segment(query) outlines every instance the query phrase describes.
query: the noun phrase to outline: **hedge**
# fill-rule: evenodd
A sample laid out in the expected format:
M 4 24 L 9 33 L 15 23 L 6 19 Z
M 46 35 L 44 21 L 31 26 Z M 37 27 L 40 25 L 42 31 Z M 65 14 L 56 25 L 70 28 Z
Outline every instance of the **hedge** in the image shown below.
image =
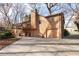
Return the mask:
M 0 32 L 0 39 L 10 38 L 13 37 L 12 33 L 9 31 L 3 31 L 5 32 Z

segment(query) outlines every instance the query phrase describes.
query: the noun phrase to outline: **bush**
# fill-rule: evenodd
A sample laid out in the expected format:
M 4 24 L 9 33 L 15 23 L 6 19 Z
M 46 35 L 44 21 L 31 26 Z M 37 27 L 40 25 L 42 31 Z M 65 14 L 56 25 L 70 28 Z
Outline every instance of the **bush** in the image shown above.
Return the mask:
M 70 34 L 65 28 L 64 31 L 64 36 L 69 36 Z
M 12 33 L 8 31 L 3 31 L 5 32 L 0 33 L 0 38 L 2 39 L 9 38 L 13 37 Z
M 74 22 L 76 25 L 79 32 L 79 23 L 78 23 L 76 21 Z

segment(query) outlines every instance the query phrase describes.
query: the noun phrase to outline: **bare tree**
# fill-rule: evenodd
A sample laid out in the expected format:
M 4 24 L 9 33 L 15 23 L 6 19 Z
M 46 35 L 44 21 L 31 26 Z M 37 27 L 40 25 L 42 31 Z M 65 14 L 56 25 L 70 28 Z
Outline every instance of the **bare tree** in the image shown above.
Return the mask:
M 25 8 L 27 7 L 23 4 L 20 4 L 16 3 L 18 4 L 14 3 L 15 4 L 7 3 L 1 3 L 0 6 L 0 13 L 2 14 L 2 18 L 3 18 L 5 22 L 5 26 L 9 29 L 10 28 L 12 28 L 13 22 L 15 23 L 19 23 L 17 22 L 22 21 L 23 18 L 26 14 L 25 10 L 26 12 Z M 13 21 L 12 22 L 12 20 L 13 20 Z
M 18 23 L 18 22 L 23 20 L 23 18 L 26 14 L 25 10 L 26 11 L 25 7 L 26 9 L 25 5 L 21 4 L 16 3 L 18 4 L 13 4 L 13 10 L 12 8 L 13 12 L 13 16 L 12 16 L 15 24 Z
M 77 3 L 73 4 L 68 4 L 70 8 L 71 8 L 74 13 L 75 15 L 76 13 L 75 17 L 76 16 L 74 24 L 75 23 L 76 24 L 78 31 L 79 29 L 79 4 Z M 73 7 L 74 4 L 75 7 Z
M 58 4 L 56 3 L 45 3 L 46 6 L 48 10 L 50 15 L 52 14 L 52 8 Z
M 72 4 L 68 3 L 69 7 L 73 10 L 72 11 L 78 15 L 79 15 L 79 4 L 78 3 Z M 73 7 L 74 4 L 75 7 Z
M 32 11 L 38 10 L 37 11 L 38 15 L 40 13 L 41 3 L 29 3 L 29 5 L 32 9 Z
M 70 7 L 69 4 L 65 3 L 67 4 L 60 4 L 60 6 L 62 10 L 62 11 L 64 14 L 65 21 L 68 21 L 64 24 L 65 26 L 65 28 L 67 28 L 69 24 L 72 20 L 72 18 L 74 15 L 74 13 Z
M 12 6 L 12 4 L 10 3 L 3 3 L 5 4 L 1 3 L 0 6 L 0 12 L 2 15 L 5 22 L 6 26 L 9 26 L 7 27 L 11 26 L 11 24 L 10 17 L 8 16 L 10 16 L 9 13 Z
M 52 8 L 58 4 L 59 3 L 38 3 L 40 4 L 36 3 L 31 3 L 29 4 L 34 12 L 34 10 L 37 10 L 38 13 L 40 13 L 40 9 L 46 6 L 48 10 L 49 11 L 49 15 L 53 14 L 52 13 Z M 45 6 L 43 6 L 44 4 Z

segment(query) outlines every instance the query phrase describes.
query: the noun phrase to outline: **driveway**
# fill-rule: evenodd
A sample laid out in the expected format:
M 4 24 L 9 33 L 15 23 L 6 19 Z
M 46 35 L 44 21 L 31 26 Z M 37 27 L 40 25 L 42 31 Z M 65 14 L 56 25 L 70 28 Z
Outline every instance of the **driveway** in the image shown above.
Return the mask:
M 64 55 L 65 56 L 70 55 L 68 56 L 73 55 L 79 55 L 79 40 L 73 39 L 74 40 L 64 39 L 60 39 L 60 40 L 53 38 L 48 38 L 44 39 L 46 38 L 40 38 L 28 37 L 25 37 L 21 38 L 21 39 L 6 47 L 1 50 L 0 51 L 0 55 L 6 56 L 4 55 L 9 56 L 29 56 L 27 55 L 34 56 L 57 56 L 55 55 L 59 56 L 62 55 L 60 56 Z

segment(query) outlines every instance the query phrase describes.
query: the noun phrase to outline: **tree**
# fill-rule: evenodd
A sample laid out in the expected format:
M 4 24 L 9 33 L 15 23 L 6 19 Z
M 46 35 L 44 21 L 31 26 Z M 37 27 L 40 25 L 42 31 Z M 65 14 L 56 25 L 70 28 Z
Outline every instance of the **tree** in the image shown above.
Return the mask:
M 32 9 L 32 11 L 38 10 L 37 11 L 38 15 L 40 12 L 41 7 L 41 3 L 29 3 L 29 5 Z
M 1 3 L 0 6 L 0 13 L 2 16 L 3 21 L 4 19 L 5 25 L 5 26 L 7 29 L 12 28 L 12 27 L 14 23 L 18 23 L 18 22 L 23 20 L 23 18 L 26 14 L 26 8 L 25 10 L 26 6 L 24 4 L 20 4 L 16 3 L 18 4 L 14 3 L 15 4 L 9 3 Z
M 70 8 L 71 8 L 74 13 L 76 17 L 75 18 L 75 22 L 74 23 L 76 24 L 78 31 L 79 29 L 79 4 L 77 2 L 76 4 L 68 4 Z M 74 5 L 75 7 L 72 6 Z
M 18 4 L 13 4 L 12 14 L 13 13 L 12 15 L 14 16 L 12 16 L 15 24 L 20 22 L 23 21 L 23 17 L 27 14 L 26 11 L 26 6 L 24 4 L 20 4 L 16 3 Z
M 58 4 L 56 3 L 45 3 L 46 6 L 49 12 L 49 15 L 53 14 L 52 13 L 52 8 Z
M 71 22 L 74 15 L 74 13 L 70 7 L 68 2 L 68 5 L 67 3 L 65 4 L 60 4 L 60 6 L 62 10 L 62 11 L 64 14 L 65 21 L 67 21 L 65 24 L 65 28 L 67 28 L 70 22 Z
M 3 3 L 5 4 L 1 3 L 0 6 L 0 13 L 1 13 L 3 18 L 5 22 L 5 26 L 6 24 L 7 28 L 10 28 L 11 24 L 10 18 L 9 15 L 10 17 L 9 13 L 11 9 L 12 5 L 11 3 Z

